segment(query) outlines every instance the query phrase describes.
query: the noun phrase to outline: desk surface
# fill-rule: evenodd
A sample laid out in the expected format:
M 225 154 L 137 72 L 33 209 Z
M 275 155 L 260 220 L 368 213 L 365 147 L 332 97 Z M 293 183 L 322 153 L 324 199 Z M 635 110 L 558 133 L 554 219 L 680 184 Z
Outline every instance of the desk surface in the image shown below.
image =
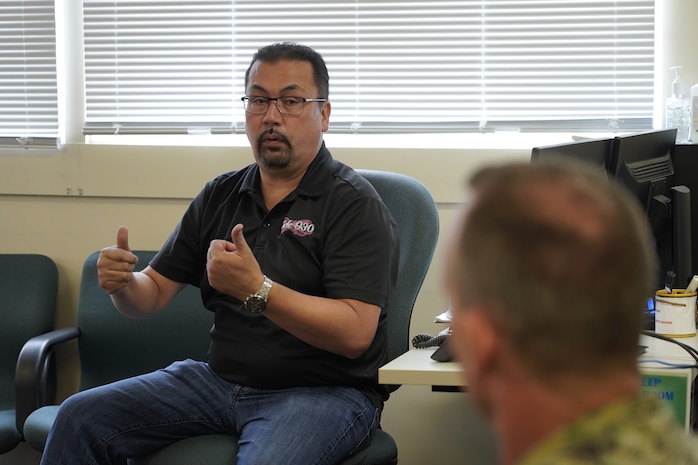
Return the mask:
M 641 359 L 649 360 L 652 359 L 659 359 L 666 362 L 694 364 L 695 361 L 688 352 L 676 344 L 653 337 L 642 335 L 641 337 L 640 344 L 645 345 L 647 349 L 646 353 L 641 355 Z M 675 338 L 676 341 L 690 346 L 694 348 L 698 348 L 698 336 L 684 338 Z M 651 366 L 653 363 L 644 363 L 643 365 Z
M 455 362 L 437 362 L 429 358 L 435 349 L 413 349 L 403 354 L 379 369 L 378 377 L 381 384 L 406 384 L 457 387 L 466 387 L 465 378 L 462 367 Z M 657 359 L 677 363 L 696 363 L 688 353 L 676 345 L 669 342 L 643 335 L 640 343 L 648 347 L 647 352 L 639 358 L 645 360 L 640 364 L 640 368 L 667 368 L 660 364 L 647 361 L 647 359 Z M 698 336 L 690 338 L 681 338 L 677 340 L 684 343 L 698 348 Z
M 403 354 L 379 369 L 378 376 L 380 384 L 406 384 L 440 386 L 464 387 L 465 382 L 461 366 L 454 362 L 436 362 L 429 357 L 436 349 L 413 349 Z

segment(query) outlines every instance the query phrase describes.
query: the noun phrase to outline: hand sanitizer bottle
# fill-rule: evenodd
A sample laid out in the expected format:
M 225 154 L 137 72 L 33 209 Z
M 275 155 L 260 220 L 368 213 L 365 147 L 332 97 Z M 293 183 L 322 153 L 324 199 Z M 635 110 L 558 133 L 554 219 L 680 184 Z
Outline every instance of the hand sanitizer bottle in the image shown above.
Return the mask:
M 693 144 L 698 144 L 698 84 L 696 84 L 691 87 L 690 91 L 690 95 L 691 125 L 691 134 L 690 139 Z
M 689 142 L 691 121 L 691 102 L 684 96 L 679 74 L 681 67 L 675 66 L 670 68 L 675 72 L 675 77 L 672 83 L 672 95 L 666 101 L 666 128 L 676 128 L 677 132 L 676 143 L 685 143 Z

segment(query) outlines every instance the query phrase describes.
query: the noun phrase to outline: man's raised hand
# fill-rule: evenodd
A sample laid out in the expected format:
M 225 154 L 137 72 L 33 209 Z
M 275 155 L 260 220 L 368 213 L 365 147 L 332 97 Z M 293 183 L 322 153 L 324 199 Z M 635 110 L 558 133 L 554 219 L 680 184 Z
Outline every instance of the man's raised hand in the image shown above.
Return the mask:
M 265 278 L 254 255 L 244 237 L 242 224 L 237 224 L 231 232 L 231 241 L 219 240 L 211 241 L 207 256 L 207 268 L 208 280 L 212 287 L 220 292 L 236 297 L 242 300 L 258 290 Z
M 131 251 L 128 239 L 128 229 L 122 225 L 117 232 L 116 245 L 105 248 L 101 250 L 97 263 L 98 277 L 99 283 L 103 290 L 109 294 L 113 294 L 125 288 L 132 278 L 138 259 Z

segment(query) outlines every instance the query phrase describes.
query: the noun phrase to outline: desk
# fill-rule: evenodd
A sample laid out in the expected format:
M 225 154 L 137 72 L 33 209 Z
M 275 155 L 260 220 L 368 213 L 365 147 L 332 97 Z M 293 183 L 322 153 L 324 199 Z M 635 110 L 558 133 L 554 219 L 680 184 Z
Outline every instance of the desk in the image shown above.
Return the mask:
M 399 384 L 430 385 L 436 390 L 457 390 L 465 388 L 462 367 L 455 362 L 436 362 L 430 358 L 436 348 L 428 349 L 411 349 L 379 369 L 378 376 L 379 382 L 383 384 Z
M 679 364 L 694 364 L 695 360 L 683 349 L 673 343 L 643 335 L 640 344 L 647 346 L 647 351 L 640 356 L 640 368 L 643 384 L 642 389 L 643 395 L 663 398 L 671 403 L 679 422 L 684 424 L 687 430 L 694 429 L 697 421 L 693 406 L 694 402 L 693 383 L 698 371 L 692 368 L 671 368 L 660 363 L 649 361 L 656 360 Z M 430 385 L 434 391 L 454 391 L 467 389 L 461 366 L 455 362 L 436 362 L 430 358 L 435 349 L 411 349 L 379 369 L 378 376 L 379 382 L 385 384 Z M 677 340 L 693 347 L 698 347 L 698 336 L 690 338 L 681 338 Z
M 692 364 L 696 362 L 684 349 L 673 343 L 649 336 L 642 335 L 639 343 L 647 347 L 646 353 L 641 355 L 640 359 L 658 359 L 666 362 L 677 363 Z M 698 349 L 698 336 L 684 338 L 675 338 L 676 341 Z

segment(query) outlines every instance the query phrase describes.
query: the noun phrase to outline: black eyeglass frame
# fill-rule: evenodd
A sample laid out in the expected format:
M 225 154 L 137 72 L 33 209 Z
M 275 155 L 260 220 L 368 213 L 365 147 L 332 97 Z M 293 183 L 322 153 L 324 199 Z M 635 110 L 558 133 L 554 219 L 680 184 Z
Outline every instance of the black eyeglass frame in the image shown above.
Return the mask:
M 253 97 L 247 96 L 243 96 L 241 99 L 244 108 L 247 113 L 254 115 L 259 115 L 266 114 L 270 108 L 271 101 L 275 101 L 276 107 L 279 112 L 284 115 L 297 116 L 303 113 L 305 107 L 305 103 L 310 102 L 327 102 L 329 99 L 321 98 L 308 98 L 293 96 L 274 97 L 276 98 L 257 96 Z M 248 110 L 250 98 L 259 99 L 266 99 L 266 106 L 264 111 L 254 112 Z M 285 99 L 290 99 L 297 100 L 301 103 L 299 113 L 289 113 L 283 101 Z

